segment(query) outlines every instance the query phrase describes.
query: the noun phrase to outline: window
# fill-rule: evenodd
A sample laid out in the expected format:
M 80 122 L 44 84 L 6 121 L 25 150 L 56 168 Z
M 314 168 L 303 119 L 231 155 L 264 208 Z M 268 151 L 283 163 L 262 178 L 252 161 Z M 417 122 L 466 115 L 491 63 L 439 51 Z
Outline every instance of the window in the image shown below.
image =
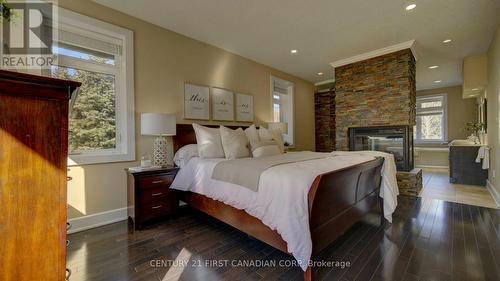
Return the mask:
M 294 95 L 294 85 L 292 82 L 288 81 L 275 77 L 271 76 L 272 106 L 272 114 L 273 122 L 282 122 L 287 123 L 288 133 L 283 135 L 284 137 L 284 141 L 293 147 L 294 141 L 294 107 L 293 103 Z
M 416 108 L 416 125 L 414 131 L 415 142 L 445 142 L 447 139 L 447 94 L 438 94 L 440 95 L 422 96 L 417 97 Z
M 135 143 L 133 101 L 133 39 L 131 31 L 62 9 L 61 8 L 57 33 L 58 37 L 52 51 L 57 54 L 57 64 L 52 67 L 50 74 L 54 77 L 79 81 L 82 85 L 76 95 L 72 97 L 70 104 L 69 127 L 69 149 L 70 159 L 77 164 L 86 164 L 135 160 Z

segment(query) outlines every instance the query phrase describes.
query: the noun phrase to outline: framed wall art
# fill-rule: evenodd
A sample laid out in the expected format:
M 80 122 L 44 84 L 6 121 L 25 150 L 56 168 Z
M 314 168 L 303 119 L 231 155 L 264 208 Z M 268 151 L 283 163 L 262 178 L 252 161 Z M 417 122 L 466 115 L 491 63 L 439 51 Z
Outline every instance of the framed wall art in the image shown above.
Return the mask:
M 236 121 L 243 122 L 253 122 L 254 120 L 253 101 L 253 97 L 252 95 L 236 93 Z
M 209 87 L 187 83 L 185 83 L 184 104 L 184 119 L 191 119 L 210 120 L 210 91 Z
M 212 100 L 213 120 L 222 121 L 234 121 L 234 93 L 228 90 L 220 88 L 212 88 Z

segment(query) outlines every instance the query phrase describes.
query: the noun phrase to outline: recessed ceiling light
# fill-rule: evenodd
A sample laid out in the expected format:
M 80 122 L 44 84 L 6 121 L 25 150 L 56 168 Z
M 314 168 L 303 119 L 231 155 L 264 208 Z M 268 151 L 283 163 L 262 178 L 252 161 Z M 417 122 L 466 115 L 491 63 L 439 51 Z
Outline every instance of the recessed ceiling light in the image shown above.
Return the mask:
M 299 51 L 295 49 L 292 49 L 290 52 L 293 54 L 297 53 Z
M 434 65 L 432 66 L 427 67 L 430 69 L 435 69 L 439 67 L 440 66 Z
M 406 9 L 407 11 L 412 10 L 415 8 L 416 8 L 416 4 L 412 3 L 414 4 L 408 4 L 410 5 L 406 6 Z
M 439 80 L 435 80 L 434 83 L 441 83 L 443 81 Z
M 318 72 L 317 75 L 321 76 L 322 74 L 323 76 L 323 72 Z
M 445 43 L 449 43 L 453 41 L 450 39 L 446 39 L 442 42 Z

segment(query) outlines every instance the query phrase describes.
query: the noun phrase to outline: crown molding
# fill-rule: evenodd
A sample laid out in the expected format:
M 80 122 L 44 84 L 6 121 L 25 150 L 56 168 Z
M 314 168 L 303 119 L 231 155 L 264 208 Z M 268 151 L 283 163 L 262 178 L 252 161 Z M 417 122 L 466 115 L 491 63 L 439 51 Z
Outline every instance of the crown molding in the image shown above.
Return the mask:
M 368 52 L 351 57 L 335 61 L 329 64 L 334 68 L 353 63 L 369 59 L 383 55 L 406 49 L 410 49 L 415 59 L 418 60 L 418 56 L 417 54 L 415 40 L 408 41 L 393 45 L 379 49 Z
M 331 79 L 330 79 L 314 83 L 315 86 L 317 86 L 321 85 L 335 82 L 335 79 L 333 78 Z

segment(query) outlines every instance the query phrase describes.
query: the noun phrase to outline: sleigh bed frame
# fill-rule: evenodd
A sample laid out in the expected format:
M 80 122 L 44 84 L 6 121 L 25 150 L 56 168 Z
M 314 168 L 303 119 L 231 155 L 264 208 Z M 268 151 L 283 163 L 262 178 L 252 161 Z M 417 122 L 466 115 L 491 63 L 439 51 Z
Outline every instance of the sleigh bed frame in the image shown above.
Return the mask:
M 378 208 L 382 208 L 382 202 L 379 196 L 379 192 L 381 181 L 381 168 L 385 159 L 379 157 L 373 160 L 317 176 L 311 186 L 308 194 L 309 216 L 309 224 L 312 242 L 312 261 L 325 248 L 371 211 Z M 257 239 L 283 252 L 288 253 L 286 243 L 278 233 L 265 225 L 258 219 L 241 210 L 199 194 L 187 191 L 179 191 L 181 199 L 190 206 L 224 222 Z M 183 146 L 189 144 L 196 144 L 195 134 L 191 124 L 177 124 L 177 134 L 174 138 L 174 153 Z M 314 280 L 313 268 L 309 267 L 304 273 L 304 280 Z M 234 126 L 226 126 L 233 129 L 240 127 Z M 218 127 L 218 125 L 208 125 L 208 127 Z

